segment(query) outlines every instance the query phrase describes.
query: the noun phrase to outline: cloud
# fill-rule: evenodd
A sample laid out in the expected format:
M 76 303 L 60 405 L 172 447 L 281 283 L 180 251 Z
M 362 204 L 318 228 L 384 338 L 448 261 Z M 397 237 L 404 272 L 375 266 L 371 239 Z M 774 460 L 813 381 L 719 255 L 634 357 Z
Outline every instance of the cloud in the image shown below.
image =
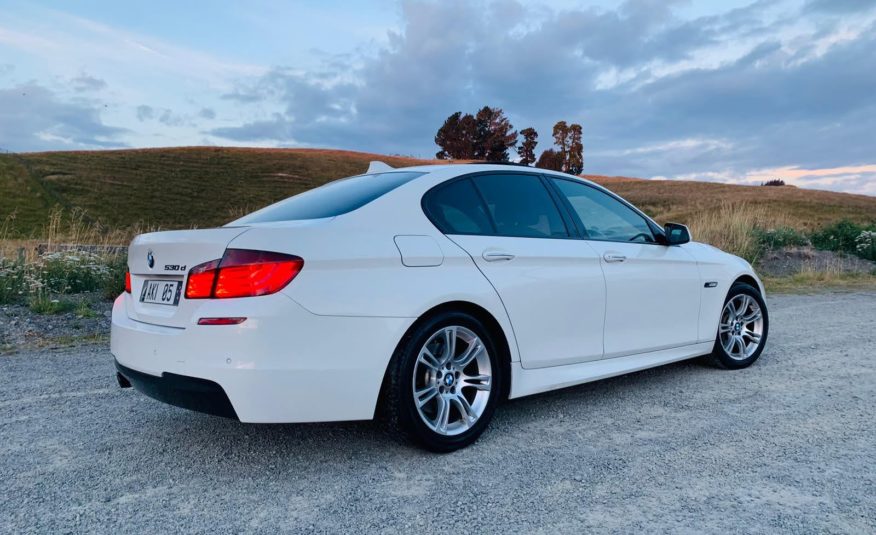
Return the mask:
M 73 87 L 76 92 L 94 92 L 99 91 L 107 87 L 107 83 L 103 80 L 89 75 L 85 73 L 83 73 L 73 79 L 72 82 Z
M 876 8 L 876 0 L 811 0 L 806 5 L 806 11 L 836 14 L 846 14 L 867 11 Z
M 303 61 L 264 66 L 233 61 L 137 33 L 45 9 L 45 19 L 64 30 L 52 34 L 10 24 L 0 25 L 0 44 L 51 61 L 87 66 L 70 88 L 53 88 L 52 101 L 94 113 L 100 126 L 100 108 L 86 98 L 97 90 L 105 98 L 121 95 L 126 100 L 113 108 L 133 131 L 134 140 L 165 144 L 224 143 L 281 146 L 330 146 L 378 152 L 432 156 L 434 132 L 449 114 L 489 105 L 504 108 L 517 130 L 533 125 L 541 134 L 540 149 L 548 148 L 552 124 L 561 119 L 584 125 L 585 172 L 642 176 L 700 177 L 745 182 L 763 170 L 814 170 L 858 168 L 876 163 L 873 136 L 876 124 L 876 0 L 757 0 L 733 9 L 684 1 L 629 0 L 609 8 L 575 5 L 558 8 L 513 0 L 401 1 L 398 22 L 381 36 L 350 50 L 314 51 Z M 869 170 L 797 177 L 800 184 L 865 191 Z M 301 43 L 292 35 L 288 44 L 305 50 L 321 43 Z M 120 140 L 119 133 L 94 137 L 108 141 Z M 105 70 L 94 70 L 90 61 L 99 61 Z M 245 57 L 266 51 L 255 47 Z M 127 68 L 124 79 L 112 74 Z M 52 111 L 33 108 L 36 116 Z
M 55 149 L 62 147 L 71 149 L 120 147 L 125 145 L 119 139 L 127 130 L 104 124 L 101 118 L 101 108 L 85 101 L 63 101 L 52 91 L 35 83 L 28 83 L 0 90 L 0 147 L 14 151 L 27 151 Z
M 193 117 L 183 114 L 178 114 L 168 108 L 157 108 L 147 105 L 140 105 L 136 107 L 136 116 L 138 121 L 143 122 L 155 120 L 166 126 L 175 127 L 191 125 L 193 121 Z M 197 116 L 202 116 L 202 113 L 206 110 L 202 110 Z
M 136 109 L 136 114 L 138 121 L 144 121 L 153 119 L 155 115 L 155 111 L 151 106 L 145 105 L 139 105 Z

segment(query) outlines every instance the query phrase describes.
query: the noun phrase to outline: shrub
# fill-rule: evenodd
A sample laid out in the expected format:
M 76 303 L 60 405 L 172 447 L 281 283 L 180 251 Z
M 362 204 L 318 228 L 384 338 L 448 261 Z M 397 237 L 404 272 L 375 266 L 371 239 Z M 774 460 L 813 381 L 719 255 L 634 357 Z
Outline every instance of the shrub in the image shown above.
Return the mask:
M 108 300 L 113 300 L 125 291 L 125 287 L 125 273 L 127 270 L 127 262 L 125 255 L 119 255 L 106 261 L 106 271 L 102 283 L 102 297 Z
M 855 240 L 856 246 L 856 254 L 862 258 L 873 261 L 876 261 L 876 231 L 868 230 L 863 230 Z
M 107 277 L 108 268 L 105 262 L 99 255 L 80 251 L 50 253 L 42 256 L 37 273 L 41 281 L 47 290 L 54 293 L 77 293 L 97 291 L 101 289 Z
M 818 249 L 842 252 L 853 254 L 858 254 L 858 247 L 857 238 L 865 231 L 874 231 L 876 228 L 872 225 L 864 227 L 847 220 L 843 220 L 827 226 L 812 233 L 810 239 L 813 246 Z
M 786 185 L 784 181 L 780 179 L 772 179 L 760 184 L 763 186 L 784 186 Z
M 754 233 L 755 237 L 763 250 L 778 250 L 787 247 L 796 247 L 808 245 L 809 241 L 805 234 L 802 232 L 790 227 L 778 227 L 765 230 L 758 228 L 754 229 Z
M 0 304 L 10 304 L 23 300 L 28 292 L 26 273 L 26 265 L 22 262 L 9 260 L 0 258 Z

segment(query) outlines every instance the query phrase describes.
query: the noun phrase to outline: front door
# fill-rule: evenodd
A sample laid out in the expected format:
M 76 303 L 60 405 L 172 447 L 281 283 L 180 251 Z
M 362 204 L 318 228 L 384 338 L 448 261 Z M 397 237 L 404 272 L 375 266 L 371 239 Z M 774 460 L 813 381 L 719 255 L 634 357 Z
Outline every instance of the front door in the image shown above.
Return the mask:
M 698 267 L 694 258 L 682 246 L 670 246 L 658 244 L 652 229 L 640 214 L 613 196 L 581 181 L 552 178 L 553 183 L 571 207 L 586 240 L 599 256 L 605 277 L 607 299 L 604 338 L 605 358 L 621 356 L 692 344 L 698 342 L 699 305 L 702 290 Z

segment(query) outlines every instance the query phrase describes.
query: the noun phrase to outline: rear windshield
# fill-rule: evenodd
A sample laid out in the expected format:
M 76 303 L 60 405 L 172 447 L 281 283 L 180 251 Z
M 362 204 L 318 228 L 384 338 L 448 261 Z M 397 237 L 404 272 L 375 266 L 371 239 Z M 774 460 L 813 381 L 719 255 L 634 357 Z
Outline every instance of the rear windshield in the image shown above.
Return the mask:
M 398 187 L 424 174 L 420 172 L 389 172 L 376 174 L 363 175 L 337 180 L 278 202 L 230 223 L 231 226 L 259 223 L 325 218 L 337 216 L 357 209 Z

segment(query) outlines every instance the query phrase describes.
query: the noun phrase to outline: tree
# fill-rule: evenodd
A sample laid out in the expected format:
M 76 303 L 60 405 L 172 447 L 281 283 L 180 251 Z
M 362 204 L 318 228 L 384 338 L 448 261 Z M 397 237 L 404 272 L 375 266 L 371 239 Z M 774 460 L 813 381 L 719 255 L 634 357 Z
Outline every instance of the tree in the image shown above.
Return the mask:
M 543 151 L 538 160 L 536 167 L 549 170 L 562 171 L 564 162 L 561 153 L 553 149 L 548 149 Z
M 525 165 L 532 165 L 536 160 L 534 150 L 538 143 L 538 133 L 534 128 L 530 127 L 520 131 L 520 133 L 523 137 L 523 141 L 517 150 L 521 163 Z
M 442 149 L 435 155 L 439 159 L 468 159 L 472 158 L 472 148 L 474 119 L 469 113 L 462 117 L 462 112 L 456 112 L 447 118 L 442 126 L 435 135 L 435 143 Z
M 781 179 L 772 179 L 761 184 L 763 186 L 786 186 L 785 182 Z
M 474 146 L 474 158 L 494 162 L 498 161 L 505 162 L 509 160 L 508 149 L 516 146 L 518 136 L 502 109 L 485 106 L 477 112 L 475 118 L 476 126 L 476 140 Z
M 579 124 L 573 124 L 569 126 L 568 145 L 568 149 L 567 158 L 565 164 L 565 171 L 578 176 L 583 170 L 583 155 L 582 126 Z
M 569 127 L 565 121 L 558 121 L 553 128 L 553 136 L 557 150 L 561 158 L 562 164 L 562 171 L 566 171 L 567 169 L 569 142 Z
M 438 159 L 475 159 L 491 161 L 508 161 L 508 150 L 517 144 L 517 133 L 501 109 L 485 106 L 474 115 L 457 112 L 448 117 L 436 134 L 435 143 L 442 149 L 435 154 Z

